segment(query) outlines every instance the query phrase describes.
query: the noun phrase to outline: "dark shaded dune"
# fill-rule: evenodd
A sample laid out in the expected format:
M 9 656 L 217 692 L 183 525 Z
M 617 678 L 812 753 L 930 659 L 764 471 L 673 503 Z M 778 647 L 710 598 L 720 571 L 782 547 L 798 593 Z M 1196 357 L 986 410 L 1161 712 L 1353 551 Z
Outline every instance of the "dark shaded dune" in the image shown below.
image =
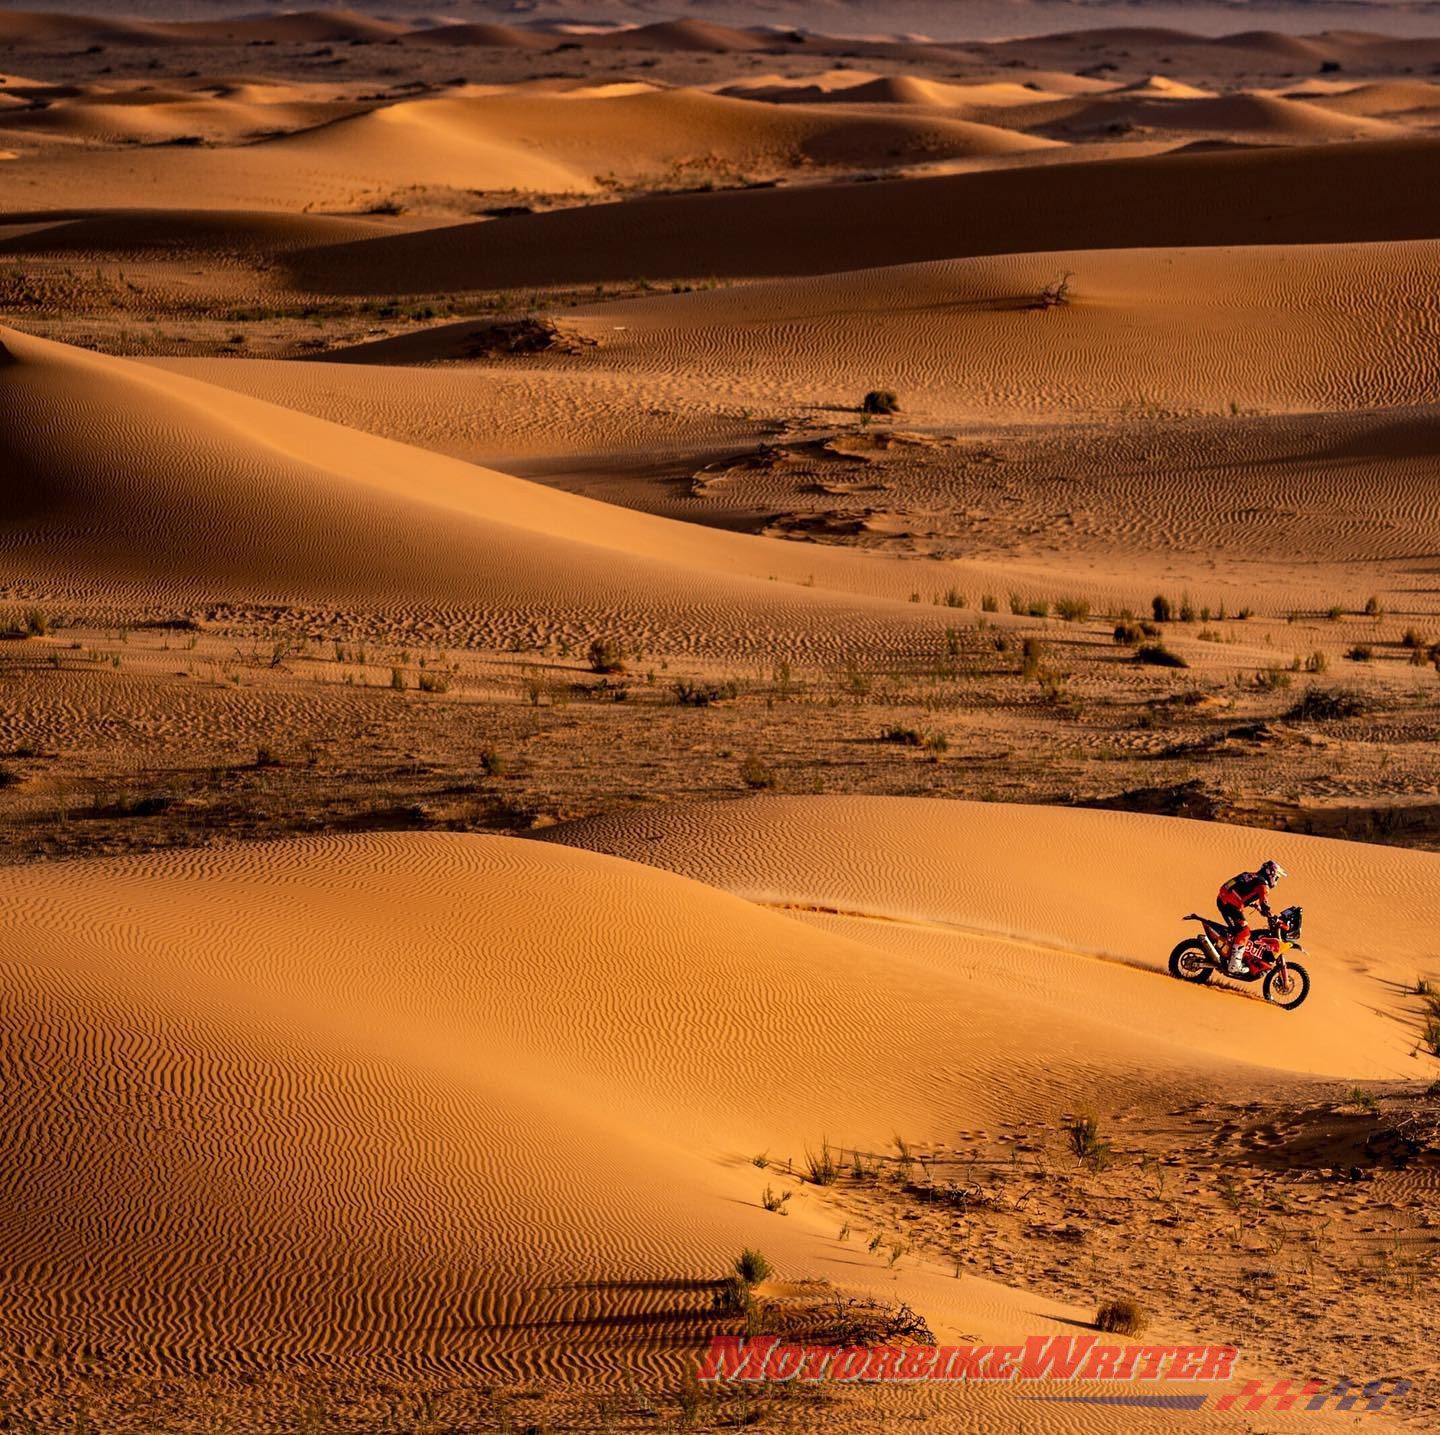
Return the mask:
M 410 27 L 341 10 L 314 10 L 268 17 L 202 21 L 168 22 L 116 19 L 98 15 L 12 11 L 0 12 L 0 43 L 20 45 L 58 43 L 160 44 L 168 41 L 192 44 L 271 42 L 280 43 L 313 43 L 384 39 L 405 33 Z
M 512 26 L 479 22 L 441 25 L 409 32 L 402 37 L 408 45 L 463 48 L 496 48 L 538 50 L 553 47 L 553 38 L 540 33 Z
M 0 228 L 0 255 L 77 254 L 93 255 L 170 254 L 182 257 L 243 255 L 273 255 L 325 245 L 356 242 L 388 232 L 384 225 L 358 218 L 223 211 L 146 211 L 95 213 L 67 211 L 6 214 L 5 225 L 26 226 L 26 232 L 8 237 Z
M 160 28 L 142 21 L 116 20 L 95 16 L 6 10 L 0 12 L 0 43 L 14 45 L 68 43 L 143 43 L 153 40 Z
M 725 53 L 763 49 L 767 42 L 759 36 L 740 30 L 704 21 L 686 19 L 654 23 L 625 30 L 584 37 L 587 47 L 601 49 L 648 49 L 704 53 Z
M 391 236 L 310 251 L 291 260 L 296 279 L 324 293 L 384 293 L 630 280 L 636 276 L 737 278 L 813 274 L 944 258 L 1071 249 L 1365 241 L 1440 237 L 1440 142 L 1429 138 L 1095 162 L 883 182 L 677 196 L 575 209 Z

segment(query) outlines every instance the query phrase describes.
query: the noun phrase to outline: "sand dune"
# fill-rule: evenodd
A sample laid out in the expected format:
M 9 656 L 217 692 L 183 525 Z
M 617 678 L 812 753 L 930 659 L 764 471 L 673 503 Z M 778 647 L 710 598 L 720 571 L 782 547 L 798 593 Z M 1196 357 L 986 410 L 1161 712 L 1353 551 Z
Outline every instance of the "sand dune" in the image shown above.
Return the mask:
M 903 119 L 860 119 L 792 108 L 780 111 L 694 91 L 649 92 L 570 100 L 562 108 L 546 95 L 446 97 L 404 102 L 269 145 L 277 160 L 323 166 L 327 173 L 365 179 L 456 184 L 481 189 L 596 192 L 608 178 L 634 178 L 692 164 L 771 170 L 799 163 L 854 166 L 889 162 L 904 156 L 947 157 L 1018 152 L 1045 147 L 1046 141 L 955 121 L 921 127 Z
M 1109 247 L 1325 242 L 1436 237 L 1440 229 L 1440 142 L 1408 141 L 1134 159 L 876 183 L 657 198 L 429 231 L 319 251 L 295 264 L 298 279 L 330 292 L 396 292 L 398 275 L 409 292 L 609 281 L 642 273 L 655 277 L 746 277 L 805 274 L 959 256 Z M 1353 203 L 1334 205 L 1335 192 L 1350 194 Z M 803 247 L 789 241 L 797 232 L 808 236 Z
M 535 50 L 553 48 L 553 38 L 537 31 L 504 24 L 463 22 L 439 24 L 410 32 L 403 37 L 408 45 L 454 47 L 491 47 L 508 49 Z
M 1361 930 L 1340 896 L 1382 860 L 1362 847 L 1263 839 L 1292 864 L 1316 934 L 1316 995 L 1297 1016 L 1182 986 L 1157 972 L 1178 909 L 1218 871 L 1254 857 L 1253 834 L 1132 817 L 929 803 L 799 800 L 685 809 L 566 830 L 568 842 L 624 849 L 744 890 L 751 900 L 610 856 L 503 838 L 371 836 L 4 873 L 11 951 L 4 984 L 11 1219 L 0 1225 L 6 1326 L 22 1349 L 65 1364 L 83 1351 L 90 1367 L 171 1371 L 295 1364 L 576 1374 L 617 1328 L 641 1368 L 672 1362 L 695 1342 L 707 1293 L 669 1284 L 703 1279 L 757 1239 L 783 1269 L 918 1299 L 941 1331 L 1045 1328 L 1062 1310 L 979 1281 L 949 1282 L 922 1262 L 900 1277 L 836 1244 L 822 1203 L 802 1201 L 787 1223 L 761 1212 L 744 1154 L 833 1137 L 880 1145 L 902 1120 L 911 1140 L 944 1139 L 955 1126 L 1066 1108 L 1102 1081 L 1115 1107 L 1140 1091 L 1182 1093 L 1271 1069 L 1367 1076 L 1411 1071 L 1388 972 L 1408 957 L 1439 894 L 1435 858 L 1384 854 L 1389 909 Z M 1114 871 L 1156 871 L 1143 910 L 1114 893 Z M 570 1327 L 573 1343 L 536 1343 L 534 1321 Z
M 575 846 L 467 836 L 369 836 L 7 871 L 0 880 L 10 918 L 0 1059 L 7 1085 L 7 1218 L 0 1221 L 0 1302 L 16 1348 L 66 1369 L 157 1371 L 278 1369 L 315 1363 L 376 1373 L 422 1369 L 577 1377 L 618 1340 L 638 1370 L 675 1369 L 706 1333 L 707 1284 L 741 1245 L 761 1242 L 781 1270 L 915 1301 L 943 1336 L 1036 1331 L 1085 1314 L 914 1259 L 899 1273 L 839 1242 L 823 1199 L 802 1196 L 785 1222 L 760 1210 L 749 1154 L 832 1139 L 878 1147 L 900 1126 L 913 1142 L 947 1141 L 955 1128 L 1060 1112 L 1104 1089 L 1106 1110 L 1301 1070 L 1366 1077 L 1412 1072 L 1390 972 L 1411 956 L 1440 892 L 1434 857 L 1264 837 L 1291 866 L 1314 933 L 1315 996 L 1297 1015 L 1183 986 L 1158 971 L 1178 912 L 1215 874 L 1255 858 L 1254 833 L 1135 817 L 926 802 L 817 799 L 687 808 L 588 824 L 554 834 Z M 975 1432 L 1023 1416 L 1022 1391 L 966 1391 L 949 1428 Z M 1342 894 L 1376 879 L 1393 899 L 1361 929 Z M 1113 881 L 1116 870 L 1149 873 L 1143 905 Z M 576 848 L 631 850 L 646 866 Z M 707 884 L 655 869 L 656 864 L 705 872 Z M 538 1343 L 537 1323 L 570 1337 Z
M 770 102 L 904 105 L 936 109 L 974 110 L 1036 104 L 1060 97 L 1019 83 L 997 82 L 974 84 L 955 84 L 903 75 L 865 77 L 843 71 L 805 80 L 748 81 L 725 88 L 722 93 Z
M 590 36 L 586 42 L 593 48 L 644 49 L 725 54 L 765 48 L 766 39 L 750 32 L 701 20 L 685 19 L 654 23 Z
M 541 630 L 624 631 L 633 647 L 693 646 L 719 634 L 725 647 L 821 652 L 853 645 L 904 643 L 941 620 L 901 600 L 914 581 L 906 565 L 711 530 L 621 510 L 322 422 L 183 378 L 5 332 L 9 362 L 0 381 L 0 451 L 16 480 L 5 494 L 2 548 L 30 574 L 75 593 L 128 594 L 132 600 L 195 603 L 227 592 L 241 602 L 289 600 L 346 605 L 494 641 Z M 126 460 L 97 467 L 89 456 L 97 443 Z
M 907 420 L 920 425 L 1118 408 L 1136 403 L 1219 412 L 1232 400 L 1269 409 L 1417 405 L 1430 401 L 1434 321 L 1421 301 L 1437 251 L 1435 242 L 1060 252 L 889 268 L 630 301 L 566 314 L 566 320 L 599 342 L 584 357 L 555 360 L 583 386 L 587 372 L 624 373 L 634 394 L 675 403 L 673 376 L 682 366 L 702 394 L 728 393 L 734 403 L 753 405 L 763 395 L 794 412 L 842 402 L 883 380 L 905 396 Z M 1061 312 L 1037 312 L 1034 296 L 1067 271 L 1073 275 L 1073 301 Z M 417 335 L 373 357 L 413 363 L 426 359 L 426 335 Z M 468 332 L 464 325 L 430 331 L 431 355 L 443 358 Z M 1153 363 L 1162 350 L 1169 358 L 1163 373 Z
M 582 88 L 563 97 L 546 87 L 456 89 L 352 112 L 354 105 L 312 115 L 310 128 L 203 153 L 120 148 L 80 153 L 36 153 L 25 160 L 27 206 L 74 207 L 101 193 L 108 207 L 185 208 L 197 202 L 230 209 L 356 209 L 363 199 L 382 200 L 416 186 L 437 186 L 473 199 L 470 190 L 585 195 L 626 187 L 694 187 L 830 169 L 864 170 L 955 159 L 993 159 L 1053 150 L 1057 142 L 948 115 L 919 117 L 907 113 L 842 111 L 832 106 L 773 106 L 696 91 L 623 83 Z M 257 131 L 296 131 L 307 111 L 292 104 L 252 107 L 228 98 L 134 105 L 118 112 L 103 99 L 78 97 L 30 116 L 13 112 L 33 133 L 157 140 L 192 135 L 237 139 Z
M 233 143 L 282 130 L 315 126 L 362 109 L 360 103 L 311 96 L 301 87 L 221 84 L 193 90 L 169 90 L 147 87 L 90 86 L 33 106 L 24 112 L 7 115 L 3 127 L 15 133 L 52 135 L 71 139 L 152 144 L 195 137 L 213 143 Z
M 1293 92 L 1291 97 L 1344 115 L 1393 117 L 1402 121 L 1431 115 L 1440 108 L 1440 84 L 1427 81 L 1406 81 L 1393 80 L 1375 82 L 1328 91 L 1311 92 L 1307 90 Z
M 192 43 L 316 43 L 340 41 L 387 39 L 405 32 L 409 27 L 378 20 L 343 9 L 306 11 L 259 18 L 243 18 L 209 21 L 115 21 L 104 17 L 79 14 L 9 11 L 0 14 L 0 41 L 13 44 L 44 44 L 58 41 L 125 44 L 162 43 L 168 40 Z
M 1066 100 L 1054 108 L 1056 118 L 1047 122 L 1043 108 L 1028 117 L 1060 136 L 1117 125 L 1183 133 L 1200 131 L 1224 136 L 1299 144 L 1338 140 L 1398 138 L 1406 132 L 1399 126 L 1358 113 L 1336 114 L 1326 107 L 1301 100 L 1251 94 L 1235 94 L 1217 97 L 1163 95 L 1125 90 L 1077 104 Z
M 1440 896 L 1440 863 L 1435 856 L 1126 813 L 1072 812 L 912 799 L 766 799 L 663 809 L 597 818 L 552 830 L 544 838 L 655 865 L 894 951 L 924 951 L 939 972 L 960 961 L 984 982 L 1071 994 L 1077 1014 L 1118 1017 L 1132 999 L 1135 1030 L 1205 1049 L 1211 1055 L 1318 1072 L 1354 1062 L 1373 1075 L 1416 1075 L 1415 1032 L 1399 1022 L 1406 988 L 1430 957 L 1423 916 Z M 1212 905 L 1211 890 L 1233 870 L 1258 865 L 1261 847 L 1292 871 L 1283 896 L 1305 908 L 1316 990 L 1305 1016 L 1285 1023 L 1259 1005 L 1216 1013 L 1168 977 L 1158 983 L 1171 947 L 1187 931 L 1179 916 Z M 1356 911 L 1351 893 L 1383 890 L 1395 940 L 1377 941 L 1374 911 Z M 1025 1035 L 993 1029 L 992 1037 L 1020 1061 Z

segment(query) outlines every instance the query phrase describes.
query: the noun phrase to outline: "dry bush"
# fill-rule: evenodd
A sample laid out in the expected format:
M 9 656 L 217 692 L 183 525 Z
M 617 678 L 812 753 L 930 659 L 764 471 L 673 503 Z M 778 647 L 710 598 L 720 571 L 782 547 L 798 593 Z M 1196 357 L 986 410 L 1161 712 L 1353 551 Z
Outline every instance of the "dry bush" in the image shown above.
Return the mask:
M 617 674 L 625 671 L 624 650 L 617 641 L 607 638 L 596 638 L 589 646 L 587 658 L 590 670 L 598 674 Z
M 1165 646 L 1163 643 L 1154 642 L 1140 646 L 1136 651 L 1134 660 L 1141 664 L 1181 669 L 1189 667 L 1189 662 L 1184 657 Z
M 1107 1300 L 1101 1303 L 1097 1311 L 1095 1322 L 1097 1329 L 1110 1333 L 1131 1336 L 1139 1336 L 1149 1324 L 1148 1314 L 1143 1306 L 1133 1298 L 1121 1297 Z
M 892 391 L 883 389 L 869 391 L 864 397 L 860 406 L 863 413 L 877 415 L 890 415 L 899 412 L 900 404 L 897 395 Z
M 1284 715 L 1290 721 L 1323 721 L 1349 718 L 1361 715 L 1367 711 L 1367 704 L 1359 694 L 1340 689 L 1325 689 L 1311 686 Z

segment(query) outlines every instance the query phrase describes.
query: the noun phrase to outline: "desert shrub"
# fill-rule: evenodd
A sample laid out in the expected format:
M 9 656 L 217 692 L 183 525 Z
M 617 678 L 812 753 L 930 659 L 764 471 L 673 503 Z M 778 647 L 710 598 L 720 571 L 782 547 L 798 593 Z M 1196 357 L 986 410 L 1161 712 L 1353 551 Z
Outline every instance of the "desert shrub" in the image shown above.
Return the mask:
M 824 1186 L 833 1184 L 840 1174 L 840 1165 L 837 1155 L 829 1146 L 827 1141 L 823 1141 L 819 1152 L 806 1151 L 806 1176 L 814 1184 Z
M 756 754 L 750 753 L 742 760 L 740 775 L 745 784 L 753 790 L 763 790 L 773 788 L 776 784 L 776 776 L 773 770 L 765 766 Z
M 504 756 L 494 748 L 486 747 L 481 750 L 479 756 L 479 764 L 485 776 L 495 778 L 504 776 L 508 768 L 508 764 Z
M 716 1311 L 729 1315 L 750 1315 L 755 1307 L 755 1301 L 749 1284 L 738 1273 L 727 1277 L 719 1283 L 714 1293 L 713 1304 Z
M 1026 637 L 1023 642 L 1022 651 L 1022 676 L 1029 680 L 1038 679 L 1041 674 L 1047 651 L 1043 642 L 1034 637 Z
M 773 1268 L 767 1258 L 760 1251 L 750 1248 L 745 1248 L 735 1262 L 735 1272 L 749 1285 L 753 1286 L 766 1280 L 773 1272 Z
M 1129 621 L 1122 621 L 1115 626 L 1113 633 L 1114 641 L 1118 644 L 1132 646 L 1138 645 L 1143 635 L 1140 625 Z
M 925 1320 L 904 1303 L 893 1305 L 872 1297 L 835 1297 L 785 1312 L 785 1336 L 812 1344 L 871 1347 L 901 1342 L 934 1345 L 936 1338 Z
M 1196 611 L 1188 593 L 1182 596 L 1178 617 L 1182 623 L 1193 623 L 1196 619 Z
M 1319 674 L 1328 670 L 1328 659 L 1323 652 L 1316 650 L 1305 659 L 1304 665 L 1306 673 Z
M 48 615 L 41 609 L 37 607 L 32 607 L 25 612 L 23 620 L 23 629 L 26 636 L 34 637 L 45 636 L 50 631 L 51 623 Z
M 1097 1165 L 1105 1161 L 1109 1154 L 1109 1144 L 1101 1137 L 1098 1119 L 1092 1115 L 1080 1115 L 1066 1125 L 1066 1130 L 1073 1153 L 1082 1161 Z
M 439 694 L 447 693 L 451 686 L 451 680 L 449 675 L 438 671 L 423 671 L 419 674 L 417 686 L 422 693 Z
M 1407 628 L 1401 640 L 1401 646 L 1407 649 L 1418 650 L 1426 650 L 1429 646 L 1429 641 L 1414 628 Z
M 787 1191 L 777 1191 L 767 1183 L 762 1196 L 762 1206 L 767 1211 L 784 1215 L 789 1213 L 784 1208 L 791 1198 L 792 1193 Z
M 1286 718 L 1293 721 L 1322 721 L 1349 718 L 1363 714 L 1366 710 L 1366 703 L 1358 694 L 1340 689 L 1326 689 L 1312 686 L 1307 688 L 1303 694 L 1285 714 Z
M 1120 1297 L 1103 1301 L 1096 1311 L 1095 1326 L 1102 1331 L 1128 1336 L 1136 1336 L 1142 1333 L 1148 1325 L 1148 1313 L 1140 1303 L 1130 1297 Z
M 1008 599 L 1010 612 L 1014 615 L 1019 616 L 1023 615 L 1025 611 L 1025 601 L 1019 593 L 1011 592 Z
M 933 755 L 936 759 L 949 750 L 949 738 L 943 732 L 933 731 L 925 734 L 924 745 L 925 750 Z
M 1337 622 L 1341 621 L 1344 616 L 1344 610 L 1342 606 L 1338 605 L 1334 605 L 1325 611 L 1328 621 Z
M 11 787 L 17 785 L 23 781 L 22 776 L 12 768 L 0 766 L 0 789 Z
M 1253 679 L 1253 686 L 1259 691 L 1266 692 L 1283 690 L 1291 686 L 1292 680 L 1290 676 L 1277 666 L 1273 665 L 1256 673 Z
M 393 667 L 391 671 L 390 686 L 393 690 L 403 692 L 407 689 L 408 683 L 403 669 L 399 667 Z
M 1135 661 L 1142 664 L 1172 668 L 1189 668 L 1189 663 L 1184 657 L 1157 641 L 1140 646 L 1135 653 Z
M 860 407 L 865 414 L 888 415 L 899 412 L 900 404 L 897 396 L 892 390 L 878 389 L 866 393 Z
M 1377 595 L 1371 595 L 1367 600 L 1364 606 L 1365 615 L 1378 619 L 1384 615 L 1384 609 Z
M 1065 597 L 1055 600 L 1055 611 L 1061 619 L 1068 622 L 1085 621 L 1090 616 L 1091 606 L 1087 599 L 1075 597 Z
M 1345 656 L 1347 660 L 1355 662 L 1368 662 L 1372 660 L 1374 655 L 1373 649 L 1370 645 L 1360 644 L 1351 647 L 1347 650 Z
M 896 725 L 885 729 L 882 734 L 883 741 L 909 746 L 920 747 L 924 745 L 925 737 L 919 730 Z
M 682 679 L 675 682 L 674 687 L 677 703 L 683 706 L 706 707 L 720 701 L 735 698 L 738 694 L 738 685 L 732 681 L 721 683 L 700 683 Z
M 1421 1040 L 1426 1050 L 1433 1056 L 1440 1057 L 1440 1016 L 1432 1015 L 1426 1019 L 1422 1032 Z
M 988 613 L 998 612 L 999 608 L 999 601 L 997 596 L 993 594 L 986 594 L 982 596 L 981 605 L 982 611 Z
M 623 649 L 619 643 L 609 638 L 597 638 L 588 646 L 588 663 L 591 671 L 600 674 L 616 674 L 624 672 L 625 668 Z
M 1151 602 L 1153 616 L 1156 623 L 1167 623 L 1173 620 L 1173 609 L 1170 599 L 1163 595 L 1156 595 Z
M 1032 305 L 1035 309 L 1046 310 L 1067 305 L 1071 298 L 1071 282 L 1073 278 L 1073 271 L 1067 271 L 1040 291 Z

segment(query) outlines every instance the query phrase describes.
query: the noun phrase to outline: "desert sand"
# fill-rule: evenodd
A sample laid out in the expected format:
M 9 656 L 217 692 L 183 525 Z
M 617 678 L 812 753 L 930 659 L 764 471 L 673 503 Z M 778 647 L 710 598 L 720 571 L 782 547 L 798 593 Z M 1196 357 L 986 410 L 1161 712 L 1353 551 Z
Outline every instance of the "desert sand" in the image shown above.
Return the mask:
M 1341 1430 L 1358 1414 L 1247 1401 L 1281 1382 L 1385 1381 L 1367 1429 L 1432 1429 L 1440 1371 L 1428 1344 L 1440 1238 L 1440 964 L 1431 917 L 1440 901 L 1437 303 L 1440 35 L 1422 6 L 1244 30 L 1207 10 L 975 7 L 968 30 L 901 22 L 722 5 L 704 18 L 598 2 L 592 12 L 391 9 L 238 14 L 179 2 L 139 13 L 0 12 L 0 1090 L 0 1426 L 39 1431 L 718 1431 L 1170 1432 L 1180 1422 L 1134 1382 L 695 1382 L 715 1335 L 909 1350 L 1059 1337 L 1239 1348 L 1231 1379 L 1164 1383 L 1198 1431 Z M 1304 906 L 1305 1001 L 1288 1011 L 1252 983 L 1176 981 L 1167 960 L 1224 879 L 1269 857 L 1288 869 L 1274 902 Z

